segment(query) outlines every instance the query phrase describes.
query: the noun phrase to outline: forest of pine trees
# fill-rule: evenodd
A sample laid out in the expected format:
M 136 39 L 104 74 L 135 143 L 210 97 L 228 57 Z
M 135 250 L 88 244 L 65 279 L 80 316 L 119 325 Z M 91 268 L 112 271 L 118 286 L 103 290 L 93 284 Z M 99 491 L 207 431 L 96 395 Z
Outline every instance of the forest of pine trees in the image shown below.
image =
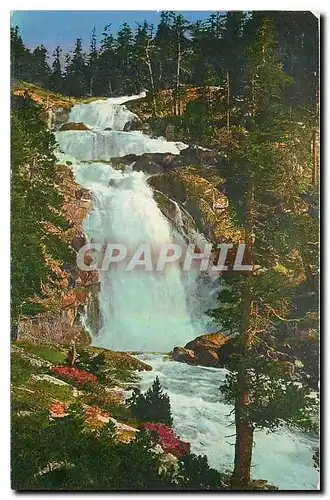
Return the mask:
M 112 96 L 132 94 L 146 87 L 152 94 L 158 90 L 170 88 L 179 91 L 181 86 L 230 85 L 231 96 L 239 95 L 241 91 L 242 72 L 248 49 L 264 19 L 269 19 L 274 23 L 276 34 L 276 52 L 287 74 L 294 78 L 295 84 L 290 96 L 293 100 L 306 105 L 315 102 L 315 86 L 318 79 L 318 38 L 317 19 L 309 12 L 267 12 L 257 11 L 250 14 L 239 11 L 223 13 L 215 12 L 205 21 L 189 22 L 180 14 L 165 11 L 161 13 L 159 25 L 154 26 L 145 21 L 133 28 L 124 22 L 116 34 L 111 28 L 111 14 L 102 34 L 98 34 L 93 27 L 88 51 L 79 37 L 70 53 L 64 54 L 59 46 L 50 55 L 42 44 L 31 51 L 25 46 L 17 26 L 11 29 L 11 59 L 13 79 L 36 83 L 50 90 L 73 96 Z

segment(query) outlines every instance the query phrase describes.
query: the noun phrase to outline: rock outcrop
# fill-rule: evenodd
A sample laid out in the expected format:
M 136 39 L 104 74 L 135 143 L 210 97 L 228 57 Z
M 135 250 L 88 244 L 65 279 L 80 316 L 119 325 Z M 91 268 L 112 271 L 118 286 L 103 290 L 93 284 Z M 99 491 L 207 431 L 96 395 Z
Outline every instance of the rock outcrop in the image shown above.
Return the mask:
M 195 222 L 199 232 L 203 234 L 209 241 L 225 243 L 226 242 L 235 244 L 243 241 L 243 233 L 239 228 L 235 227 L 230 218 L 228 212 L 228 197 L 218 188 L 222 181 L 218 174 L 209 168 L 195 167 L 185 167 L 174 169 L 161 174 L 155 175 L 149 178 L 149 184 L 154 188 L 178 203 L 191 215 Z
M 65 123 L 60 127 L 59 131 L 68 131 L 72 130 L 77 131 L 86 131 L 91 129 L 82 122 L 67 122 L 69 123 Z
M 148 174 L 158 174 L 167 172 L 182 166 L 182 163 L 179 155 L 173 155 L 169 153 L 147 153 L 140 155 L 130 154 L 123 157 L 115 158 L 111 158 L 111 164 L 115 167 L 119 167 L 123 165 L 129 165 L 133 164 L 133 170 L 137 171 L 141 171 Z
M 127 132 L 130 131 L 142 130 L 143 126 L 143 122 L 136 116 L 129 121 L 125 124 L 123 130 Z
M 208 334 L 202 335 L 189 342 L 183 347 L 175 347 L 171 353 L 173 360 L 193 365 L 198 365 L 218 368 L 223 367 L 228 358 L 235 350 L 232 337 L 216 333 L 214 334 Z

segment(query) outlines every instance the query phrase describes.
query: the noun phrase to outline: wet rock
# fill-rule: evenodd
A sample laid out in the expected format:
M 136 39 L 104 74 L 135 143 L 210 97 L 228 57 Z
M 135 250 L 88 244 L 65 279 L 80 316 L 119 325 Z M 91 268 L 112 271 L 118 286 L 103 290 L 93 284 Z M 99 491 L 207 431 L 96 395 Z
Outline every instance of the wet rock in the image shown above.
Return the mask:
M 171 124 L 168 124 L 165 130 L 165 136 L 167 141 L 174 141 L 176 140 L 175 133 L 175 126 Z
M 103 130 L 106 131 L 110 131 L 113 129 L 111 127 L 107 127 Z
M 173 360 L 190 364 L 212 367 L 222 367 L 225 363 L 231 354 L 237 350 L 233 344 L 233 340 L 231 337 L 216 333 L 217 334 L 208 334 L 202 335 L 189 342 L 183 347 L 175 347 L 172 352 L 172 356 Z
M 133 170 L 137 171 L 141 171 L 150 174 L 155 174 L 163 172 L 162 162 L 165 155 L 158 153 L 152 154 L 144 154 L 136 158 L 135 162 L 133 166 Z
M 193 350 L 191 350 L 181 347 L 175 347 L 172 352 L 172 359 L 175 361 L 181 362 L 193 365 L 197 365 L 198 364 L 198 360 Z
M 201 170 L 201 167 L 181 167 L 179 168 L 174 168 L 161 174 L 150 177 L 148 181 L 151 186 L 161 192 L 169 198 L 182 205 L 191 216 L 195 222 L 199 232 L 203 234 L 210 242 L 226 242 L 234 244 L 240 242 L 243 236 L 240 229 L 235 226 L 228 214 L 228 198 L 214 186 L 219 183 L 219 176 L 214 180 L 210 177 L 206 178 Z M 174 159 L 179 161 L 182 159 L 180 154 Z
M 136 116 L 126 123 L 123 129 L 123 131 L 127 131 L 125 132 L 131 131 L 142 130 L 143 124 L 142 120 L 141 120 Z
M 140 171 L 144 172 L 148 174 L 156 174 L 165 173 L 176 169 L 181 167 L 182 163 L 179 155 L 175 155 L 168 153 L 146 153 L 139 156 L 132 154 L 117 158 L 113 158 L 111 161 L 112 166 L 117 167 L 121 165 L 129 165 L 133 164 L 133 171 Z
M 77 131 L 87 131 L 91 129 L 82 122 L 67 122 L 69 123 L 65 123 L 60 127 L 59 131 L 68 131 L 72 130 Z
M 70 108 L 56 108 L 58 109 L 53 109 L 55 115 L 54 118 L 53 125 L 55 129 L 58 129 L 69 120 L 70 110 Z
M 193 145 L 181 151 L 180 156 L 181 161 L 184 165 L 207 166 L 216 166 L 224 161 L 224 156 L 216 150 L 202 148 L 198 146 Z
M 74 237 L 71 241 L 71 245 L 73 249 L 77 252 L 86 244 L 86 238 L 84 234 L 82 233 L 80 233 Z
M 143 134 L 151 136 L 152 134 L 151 127 L 149 123 L 143 123 L 142 127 L 141 131 L 142 129 Z

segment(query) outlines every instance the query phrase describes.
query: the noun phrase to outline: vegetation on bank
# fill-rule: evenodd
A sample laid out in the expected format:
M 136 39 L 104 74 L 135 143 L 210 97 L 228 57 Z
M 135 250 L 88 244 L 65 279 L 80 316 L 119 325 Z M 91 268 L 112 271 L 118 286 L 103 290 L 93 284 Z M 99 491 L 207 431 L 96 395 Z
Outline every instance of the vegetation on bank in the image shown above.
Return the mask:
M 164 397 L 159 382 L 155 381 L 152 392 L 153 396 L 138 417 L 129 401 L 125 403 L 124 392 L 127 388 L 127 380 L 134 384 L 137 380 L 136 370 L 148 369 L 148 365 L 126 354 L 100 349 L 86 348 L 75 353 L 76 363 L 88 367 L 91 371 L 83 370 L 72 365 L 72 358 L 65 347 L 34 345 L 16 341 L 12 348 L 12 487 L 19 490 L 167 490 L 218 490 L 226 488 L 225 477 L 209 467 L 206 458 L 190 453 L 189 445 L 179 439 L 171 428 L 164 424 L 147 424 L 151 408 L 153 412 L 153 422 L 164 421 Z M 170 405 L 167 397 L 165 414 L 170 416 Z M 52 363 L 62 359 L 61 365 Z M 85 382 L 92 379 L 92 385 Z M 64 383 L 62 375 L 65 371 Z
M 61 213 L 62 199 L 59 189 L 55 182 L 56 174 L 55 141 L 53 134 L 47 130 L 42 107 L 37 104 L 28 96 L 13 96 L 11 114 L 11 291 L 11 302 L 12 324 L 16 330 L 21 314 L 34 314 L 42 309 L 35 299 L 43 294 L 44 286 L 51 283 L 55 286 L 60 279 L 52 270 L 50 264 L 51 258 L 61 262 L 73 262 L 73 255 L 67 244 L 62 241 L 60 235 L 70 227 L 68 220 Z

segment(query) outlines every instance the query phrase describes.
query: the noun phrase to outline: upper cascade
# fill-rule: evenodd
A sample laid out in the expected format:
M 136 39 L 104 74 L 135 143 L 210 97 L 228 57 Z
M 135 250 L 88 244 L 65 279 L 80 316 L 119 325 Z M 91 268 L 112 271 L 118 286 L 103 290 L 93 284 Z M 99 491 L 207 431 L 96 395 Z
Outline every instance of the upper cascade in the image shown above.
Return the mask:
M 163 153 L 180 154 L 180 151 L 186 147 L 183 143 L 169 142 L 162 138 L 154 139 L 137 131 L 132 132 L 114 131 L 71 131 L 59 131 L 55 134 L 61 150 L 65 153 L 74 156 L 77 160 L 90 161 L 108 161 L 116 157 L 123 157 L 130 154 L 139 155 L 146 153 Z
M 140 119 L 136 115 L 127 109 L 123 103 L 145 97 L 141 95 L 128 96 L 94 101 L 89 103 L 76 105 L 71 109 L 68 122 L 83 123 L 91 130 L 62 130 L 55 132 L 56 139 L 63 153 L 68 154 L 81 161 L 109 161 L 113 158 L 126 156 L 130 154 L 139 155 L 146 153 L 163 153 L 178 154 L 188 146 L 180 142 L 168 142 L 163 138 L 152 138 L 139 131 L 123 131 L 127 123 Z
M 129 110 L 122 104 L 131 100 L 136 100 L 142 96 L 136 95 L 132 96 L 128 96 L 104 99 L 84 104 L 75 105 L 70 111 L 69 120 L 71 122 L 82 122 L 91 128 L 103 129 L 108 128 L 114 130 L 123 130 L 126 123 L 134 119 L 138 119 L 137 115 L 136 115 Z

